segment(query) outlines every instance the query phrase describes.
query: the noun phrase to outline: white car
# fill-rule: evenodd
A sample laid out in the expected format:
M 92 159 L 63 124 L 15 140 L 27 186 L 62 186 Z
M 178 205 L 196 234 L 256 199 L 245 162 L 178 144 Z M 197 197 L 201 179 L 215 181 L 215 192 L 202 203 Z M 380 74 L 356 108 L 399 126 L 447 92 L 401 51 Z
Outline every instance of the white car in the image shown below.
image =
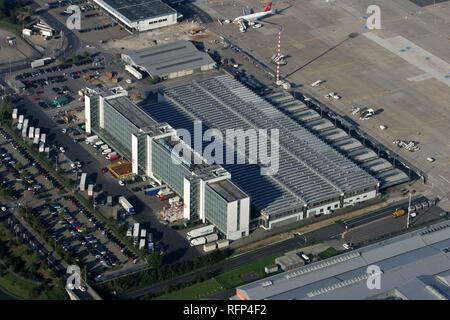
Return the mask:
M 435 158 L 431 157 L 429 157 L 428 156 L 427 161 L 431 162 L 435 162 Z
M 6 210 L 7 212 L 7 208 L 4 206 L 2 206 L 1 209 L 1 211 L 5 212 Z
M 125 183 L 121 180 L 119 180 L 118 183 L 120 186 L 125 186 Z
M 62 147 L 59 148 L 60 152 L 65 153 L 65 149 Z
M 128 84 L 132 84 L 132 80 L 131 79 L 127 79 L 124 81 Z
M 257 28 L 261 28 L 262 26 L 262 24 L 258 23 L 257 23 L 253 25 L 252 28 L 257 29 Z

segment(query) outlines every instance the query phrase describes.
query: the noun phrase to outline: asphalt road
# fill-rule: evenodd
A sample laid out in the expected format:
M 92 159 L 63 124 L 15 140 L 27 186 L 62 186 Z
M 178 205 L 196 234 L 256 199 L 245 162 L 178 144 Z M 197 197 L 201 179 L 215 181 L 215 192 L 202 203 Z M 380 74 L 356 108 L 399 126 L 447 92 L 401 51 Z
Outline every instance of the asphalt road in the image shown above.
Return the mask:
M 223 261 L 211 267 L 207 271 L 203 270 L 188 275 L 184 275 L 170 280 L 130 292 L 119 297 L 122 299 L 135 299 L 148 294 L 155 294 L 163 290 L 168 287 L 192 281 L 197 277 L 209 273 L 215 275 L 238 267 L 245 264 L 249 263 L 267 256 L 285 252 L 307 245 L 314 242 L 323 241 L 340 238 L 345 229 L 345 225 L 336 223 L 309 233 L 304 234 L 266 247 L 231 259 Z M 366 224 L 370 222 L 379 220 L 391 214 L 397 208 L 409 205 L 407 201 L 401 201 L 383 209 L 375 211 L 364 216 L 346 221 L 352 228 Z M 373 237 L 379 237 L 379 234 L 373 234 Z M 388 224 L 391 220 L 385 220 Z
M 24 100 L 19 112 L 27 115 L 34 127 L 39 126 L 43 132 L 47 132 L 48 145 L 62 146 L 66 149 L 65 156 L 74 161 L 78 160 L 84 163 L 83 172 L 87 172 L 87 183 L 95 183 L 97 187 L 113 196 L 126 196 L 136 208 L 138 212 L 134 217 L 137 222 L 148 222 L 145 226 L 147 230 L 153 233 L 156 240 L 162 242 L 165 246 L 165 258 L 168 263 L 193 259 L 201 254 L 195 248 L 188 246 L 187 240 L 174 230 L 169 227 L 161 225 L 149 206 L 141 201 L 127 188 L 119 186 L 116 180 L 109 175 L 100 173 L 101 164 L 91 156 L 91 154 L 67 135 L 61 133 L 61 127 L 57 127 L 51 118 L 39 107 L 35 105 L 25 95 Z M 150 225 L 147 224 L 150 220 Z
M 81 47 L 81 42 L 75 33 L 75 32 L 67 28 L 64 24 L 59 21 L 49 13 L 46 11 L 39 13 L 38 15 L 43 19 L 55 30 L 62 31 L 67 41 L 67 45 L 62 56 L 69 57 L 74 53 L 78 51 Z M 2 69 L 0 69 L 0 75 L 18 71 L 26 69 L 30 67 L 31 60 L 27 59 L 27 60 L 15 64 L 10 67 L 5 67 Z M 37 3 L 33 3 L 31 6 L 35 9 L 40 7 Z

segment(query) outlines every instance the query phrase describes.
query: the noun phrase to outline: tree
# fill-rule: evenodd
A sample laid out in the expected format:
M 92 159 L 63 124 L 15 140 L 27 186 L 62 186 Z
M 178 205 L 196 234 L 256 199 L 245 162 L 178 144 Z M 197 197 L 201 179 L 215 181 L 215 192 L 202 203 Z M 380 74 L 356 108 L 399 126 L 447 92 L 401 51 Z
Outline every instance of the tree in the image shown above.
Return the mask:
M 150 84 L 156 84 L 160 82 L 161 81 L 160 77 L 156 76 L 151 76 L 149 80 Z
M 2 123 L 6 120 L 11 118 L 12 112 L 12 105 L 11 103 L 7 101 L 3 101 L 1 105 L 0 112 L 0 120 Z
M 151 268 L 152 269 L 158 270 L 163 264 L 163 257 L 159 252 L 155 252 L 148 257 L 147 261 L 149 265 Z

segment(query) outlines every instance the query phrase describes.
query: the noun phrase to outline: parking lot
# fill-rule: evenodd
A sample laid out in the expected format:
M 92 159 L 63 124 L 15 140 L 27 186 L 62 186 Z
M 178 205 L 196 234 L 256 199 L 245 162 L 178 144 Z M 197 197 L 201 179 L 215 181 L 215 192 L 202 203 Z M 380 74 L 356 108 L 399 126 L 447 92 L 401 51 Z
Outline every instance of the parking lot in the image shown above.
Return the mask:
M 32 213 L 47 231 L 49 236 L 60 245 L 63 251 L 71 253 L 77 261 L 86 266 L 88 274 L 96 277 L 112 268 L 116 269 L 125 264 L 131 265 L 136 258 L 129 249 L 106 228 L 104 224 L 97 220 L 92 213 L 72 196 L 65 193 L 62 185 L 34 160 L 27 151 L 16 142 L 5 131 L 1 130 L 0 135 L 1 144 L 0 155 L 3 169 L 0 173 L 2 178 L 2 186 L 7 193 L 12 196 L 15 202 L 7 205 L 2 210 L 14 210 L 18 207 L 27 207 L 32 208 Z

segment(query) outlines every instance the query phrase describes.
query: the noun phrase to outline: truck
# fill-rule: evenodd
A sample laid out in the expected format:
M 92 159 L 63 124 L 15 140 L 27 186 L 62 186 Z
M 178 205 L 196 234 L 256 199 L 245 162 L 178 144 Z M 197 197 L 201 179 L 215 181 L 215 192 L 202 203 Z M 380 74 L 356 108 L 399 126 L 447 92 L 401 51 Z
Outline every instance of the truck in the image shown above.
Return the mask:
M 123 205 L 122 206 L 128 213 L 133 214 L 135 213 L 134 207 L 132 206 L 124 196 L 120 196 L 119 199 L 119 204 Z
M 107 160 L 114 161 L 119 159 L 119 157 L 117 153 L 116 152 L 112 152 L 110 153 L 105 157 Z
M 36 127 L 35 129 L 34 136 L 35 138 L 37 136 L 39 140 L 40 132 L 40 128 Z
M 18 113 L 18 109 L 16 108 L 14 108 L 12 112 L 12 119 L 17 119 Z
M 158 195 L 159 191 L 160 191 L 161 187 L 152 187 L 154 188 L 149 188 L 144 190 L 144 194 L 148 196 L 154 196 Z
M 82 173 L 81 176 L 79 187 L 80 191 L 85 191 L 86 179 L 87 175 L 86 173 Z
M 88 187 L 88 196 L 93 196 L 93 189 L 94 185 L 93 184 L 89 184 Z
M 145 248 L 145 239 L 140 239 L 139 246 L 140 251 L 141 249 Z
M 106 155 L 112 152 L 113 151 L 109 148 L 107 149 L 102 151 L 102 155 Z
M 33 139 L 34 135 L 34 128 L 32 125 L 29 129 L 29 131 L 28 138 Z
M 136 245 L 137 245 L 137 243 L 139 236 L 139 223 L 134 223 L 133 228 L 133 244 Z
M 40 141 L 43 143 L 47 142 L 46 141 L 46 134 L 44 133 L 43 132 L 40 136 Z
M 214 225 L 209 225 L 207 226 L 195 229 L 192 230 L 187 233 L 187 238 L 188 240 L 192 240 L 192 239 L 210 234 L 214 232 Z
M 127 71 L 137 79 L 139 79 L 139 80 L 143 78 L 142 73 L 140 72 L 132 66 L 130 65 L 126 65 L 125 68 L 126 72 Z
M 162 201 L 166 200 L 174 196 L 175 194 L 169 189 L 163 189 L 165 190 L 160 190 L 158 193 L 159 199 Z
M 39 135 L 35 135 L 33 140 L 33 144 L 38 144 L 39 142 Z
M 140 231 L 140 235 L 141 239 L 146 239 L 147 235 L 147 233 L 146 229 L 141 229 Z
M 51 62 L 52 60 L 51 56 L 46 58 L 38 59 L 31 62 L 31 67 L 34 68 L 40 67 L 45 65 Z
M 398 218 L 404 216 L 406 214 L 405 210 L 400 208 L 401 209 L 397 209 L 392 213 L 393 217 Z
M 96 135 L 92 135 L 94 136 L 90 136 L 85 139 L 86 144 L 90 144 L 94 142 L 98 139 L 98 136 Z
M 45 144 L 41 142 L 39 146 L 39 151 L 40 153 L 44 152 L 44 148 Z
M 204 245 L 206 242 L 206 238 L 204 237 L 198 237 L 196 238 L 195 238 L 191 240 L 190 241 L 190 246 L 194 247 L 195 246 Z

